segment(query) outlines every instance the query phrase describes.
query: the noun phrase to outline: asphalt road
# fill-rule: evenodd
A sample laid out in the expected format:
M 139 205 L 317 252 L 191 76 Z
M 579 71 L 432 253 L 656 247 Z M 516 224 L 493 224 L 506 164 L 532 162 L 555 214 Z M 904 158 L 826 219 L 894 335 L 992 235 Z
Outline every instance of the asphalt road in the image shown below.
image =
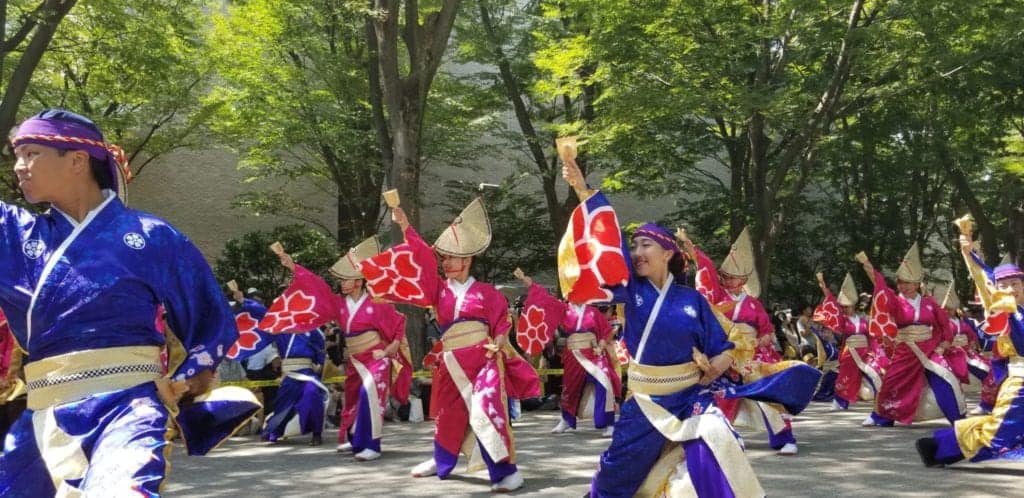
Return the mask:
M 848 412 L 829 412 L 827 403 L 814 403 L 793 422 L 801 453 L 793 457 L 778 456 L 768 447 L 766 434 L 744 432 L 748 457 L 768 496 L 805 497 L 953 497 L 1003 497 L 1024 496 L 1024 463 L 995 461 L 978 464 L 961 464 L 943 469 L 926 469 L 920 464 L 912 442 L 947 423 L 938 421 L 893 428 L 862 428 L 859 424 L 871 407 L 863 402 Z M 373 462 L 355 462 L 352 457 L 334 452 L 335 430 L 325 431 L 325 446 L 307 447 L 308 437 L 300 437 L 271 447 L 254 436 L 237 436 L 206 457 L 188 457 L 176 446 L 165 494 L 169 497 L 225 497 L 418 496 L 491 496 L 486 471 L 466 474 L 463 461 L 451 477 L 443 482 L 435 478 L 411 479 L 409 469 L 430 456 L 432 445 L 432 423 L 387 423 L 385 429 L 382 458 Z M 587 490 L 598 456 L 610 441 L 591 428 L 554 436 L 547 431 L 557 423 L 558 411 L 530 412 L 515 427 L 519 464 L 527 483 L 515 495 L 542 497 L 581 497 Z

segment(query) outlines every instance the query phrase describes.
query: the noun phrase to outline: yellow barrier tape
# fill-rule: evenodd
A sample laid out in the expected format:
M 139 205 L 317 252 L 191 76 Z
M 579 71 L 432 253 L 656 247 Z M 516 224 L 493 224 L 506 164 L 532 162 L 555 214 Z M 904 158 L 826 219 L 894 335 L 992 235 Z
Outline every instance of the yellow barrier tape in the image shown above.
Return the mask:
M 218 384 L 221 386 L 236 386 L 246 388 L 254 388 L 278 386 L 281 382 L 281 378 L 272 380 L 244 381 L 223 381 Z M 538 369 L 536 373 L 540 376 L 547 375 L 553 375 L 558 376 L 563 375 L 563 369 Z M 325 384 L 343 383 L 346 379 L 345 375 L 327 378 L 320 380 Z M 413 378 L 428 378 L 432 376 L 432 371 L 421 370 L 413 373 Z

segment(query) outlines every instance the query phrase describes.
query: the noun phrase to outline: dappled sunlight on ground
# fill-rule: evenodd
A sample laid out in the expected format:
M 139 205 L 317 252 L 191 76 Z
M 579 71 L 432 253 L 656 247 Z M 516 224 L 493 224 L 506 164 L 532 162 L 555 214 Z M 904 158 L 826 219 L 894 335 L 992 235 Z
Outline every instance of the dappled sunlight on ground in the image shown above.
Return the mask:
M 908 427 L 864 428 L 859 425 L 870 409 L 869 403 L 859 403 L 848 412 L 828 412 L 828 403 L 814 403 L 793 422 L 801 454 L 794 457 L 777 456 L 768 446 L 766 434 L 742 431 L 751 463 L 769 496 L 805 497 L 840 496 L 874 497 L 885 496 L 929 497 L 938 496 L 1018 496 L 1019 484 L 1024 476 L 1024 462 L 989 462 L 981 464 L 961 464 L 945 469 L 926 469 L 920 463 L 913 444 L 916 439 L 947 425 L 944 421 L 932 421 Z M 325 446 L 309 448 L 307 435 L 271 447 L 254 436 L 236 437 L 207 457 L 186 457 L 180 446 L 176 446 L 166 492 L 168 497 L 297 497 L 333 495 L 354 496 L 491 496 L 486 471 L 466 473 L 464 459 L 451 477 L 443 482 L 434 477 L 417 479 L 408 476 L 411 468 L 432 455 L 432 424 L 388 423 L 385 427 L 382 458 L 373 462 L 357 462 L 350 456 L 334 452 L 335 430 L 325 431 Z M 547 432 L 558 422 L 558 411 L 526 412 L 524 420 L 515 424 L 519 464 L 527 483 L 517 496 L 581 496 L 586 492 L 599 455 L 611 440 L 600 436 L 601 431 L 585 428 L 561 435 Z

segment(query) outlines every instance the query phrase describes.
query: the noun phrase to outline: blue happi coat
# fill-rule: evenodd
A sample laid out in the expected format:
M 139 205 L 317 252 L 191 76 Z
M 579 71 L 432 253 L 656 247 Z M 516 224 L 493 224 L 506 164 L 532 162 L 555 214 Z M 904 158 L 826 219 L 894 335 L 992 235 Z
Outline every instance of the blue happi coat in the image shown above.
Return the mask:
M 80 223 L 53 207 L 41 216 L 0 201 L 0 306 L 6 311 L 13 335 L 26 354 L 25 365 L 29 369 L 34 362 L 81 351 L 132 346 L 163 346 L 165 337 L 156 327 L 158 308 L 166 309 L 166 322 L 186 350 L 185 360 L 168 375 L 178 380 L 215 368 L 238 334 L 232 313 L 206 261 L 189 239 L 161 218 L 125 207 L 112 191 L 105 190 L 105 200 Z M 143 496 L 156 496 L 166 473 L 165 449 L 170 413 L 157 396 L 154 382 L 147 382 L 136 386 L 26 410 L 8 436 L 0 463 L 0 496 L 49 496 L 75 489 L 91 496 L 116 496 L 130 491 Z M 180 417 L 198 417 L 214 433 L 213 420 L 226 414 L 235 423 L 248 417 L 259 405 L 211 404 L 182 405 Z M 190 453 L 202 453 L 216 445 L 221 434 L 197 436 L 182 425 Z M 117 365 L 99 365 L 95 368 L 117 371 Z

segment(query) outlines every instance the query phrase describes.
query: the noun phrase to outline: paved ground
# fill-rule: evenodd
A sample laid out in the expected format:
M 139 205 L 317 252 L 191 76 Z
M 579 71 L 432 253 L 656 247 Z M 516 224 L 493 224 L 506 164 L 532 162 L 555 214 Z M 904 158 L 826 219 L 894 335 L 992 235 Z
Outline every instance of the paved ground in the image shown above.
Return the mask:
M 907 428 L 862 428 L 858 425 L 870 408 L 865 403 L 848 412 L 830 413 L 826 403 L 814 403 L 794 423 L 800 446 L 799 457 L 780 457 L 768 448 L 766 434 L 744 434 L 751 463 L 769 496 L 806 497 L 875 497 L 1024 496 L 1024 463 L 1002 462 L 962 464 L 945 469 L 927 469 L 920 465 L 912 441 L 947 424 L 936 421 Z M 485 471 L 465 474 L 462 463 L 453 476 L 444 482 L 434 478 L 412 479 L 408 470 L 431 454 L 432 424 L 393 423 L 385 425 L 384 456 L 376 462 L 362 463 L 335 453 L 332 445 L 310 448 L 305 437 L 271 447 L 252 436 L 236 437 L 207 457 L 188 457 L 176 446 L 166 495 L 170 497 L 207 497 L 422 496 L 491 496 Z M 598 455 L 610 442 L 593 429 L 558 435 L 547 432 L 557 421 L 557 412 L 528 412 L 515 428 L 521 470 L 527 483 L 516 495 L 540 497 L 579 497 L 586 492 Z M 327 431 L 324 438 L 333 441 L 337 431 Z

